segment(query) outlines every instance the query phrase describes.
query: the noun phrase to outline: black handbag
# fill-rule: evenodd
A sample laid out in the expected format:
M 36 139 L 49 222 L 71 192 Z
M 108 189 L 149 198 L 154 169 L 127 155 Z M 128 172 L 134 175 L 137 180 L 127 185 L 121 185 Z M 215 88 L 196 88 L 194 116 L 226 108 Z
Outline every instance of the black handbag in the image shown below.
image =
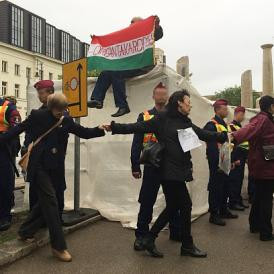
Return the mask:
M 264 157 L 266 161 L 274 160 L 274 145 L 265 145 L 267 146 L 263 146 Z
M 149 142 L 144 148 L 141 155 L 140 160 L 140 164 L 148 165 L 153 166 L 159 169 L 164 149 L 164 144 L 163 144 L 160 142 Z

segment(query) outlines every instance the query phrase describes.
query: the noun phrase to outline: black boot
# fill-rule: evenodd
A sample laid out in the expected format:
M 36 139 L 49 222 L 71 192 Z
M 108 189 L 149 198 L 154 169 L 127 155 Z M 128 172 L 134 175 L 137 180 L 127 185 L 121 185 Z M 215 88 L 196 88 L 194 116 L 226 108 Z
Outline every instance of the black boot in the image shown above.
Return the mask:
M 229 207 L 231 210 L 240 211 L 244 211 L 245 209 L 245 207 L 239 204 L 232 204 L 234 205 L 229 205 Z
M 220 216 L 221 218 L 228 219 L 234 219 L 238 218 L 238 215 L 236 214 L 232 214 L 229 210 L 225 210 L 227 211 L 221 213 Z
M 155 243 L 155 239 L 151 236 L 149 235 L 144 238 L 143 243 L 144 249 L 148 252 L 150 256 L 158 258 L 162 258 L 164 256 L 161 252 L 157 250 Z
M 264 235 L 260 234 L 260 240 L 263 241 L 273 241 L 274 239 L 274 235 L 273 234 L 269 235 Z
M 225 226 L 226 225 L 225 221 L 221 219 L 219 215 L 215 214 L 211 214 L 209 220 L 210 223 L 221 226 Z
M 137 237 L 134 243 L 134 250 L 137 251 L 141 251 L 145 250 L 143 243 L 143 239 L 144 241 L 143 237 Z
M 92 99 L 91 100 L 87 102 L 87 106 L 90 108 L 94 108 L 101 109 L 103 108 L 103 103 L 99 101 Z
M 130 113 L 130 110 L 128 106 L 124 108 L 119 108 L 117 112 L 111 115 L 113 117 L 119 117 L 124 115 Z
M 203 258 L 207 257 L 207 253 L 200 250 L 193 244 L 192 247 L 188 248 L 182 246 L 181 249 L 181 256 L 189 256 L 199 258 Z
M 11 225 L 11 221 L 5 220 L 6 221 L 1 221 L 0 224 L 0 231 L 5 231 L 9 229 Z

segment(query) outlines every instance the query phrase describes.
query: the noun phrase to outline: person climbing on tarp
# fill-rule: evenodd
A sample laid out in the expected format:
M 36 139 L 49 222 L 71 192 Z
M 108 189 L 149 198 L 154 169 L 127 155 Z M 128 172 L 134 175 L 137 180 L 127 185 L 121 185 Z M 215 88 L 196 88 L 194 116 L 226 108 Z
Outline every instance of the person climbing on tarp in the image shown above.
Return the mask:
M 130 111 L 126 98 L 126 94 L 125 79 L 145 74 L 154 67 L 154 42 L 162 38 L 163 36 L 163 30 L 160 24 L 160 20 L 158 16 L 151 16 L 146 19 L 142 19 L 141 17 L 134 17 L 131 21 L 130 26 L 122 30 L 103 36 L 93 36 L 88 54 L 88 71 L 97 70 L 102 71 L 98 78 L 94 89 L 92 93 L 90 101 L 88 101 L 88 107 L 93 108 L 102 109 L 106 93 L 111 84 L 112 85 L 115 104 L 118 109 L 116 113 L 112 114 L 112 117 L 118 117 L 129 113 Z

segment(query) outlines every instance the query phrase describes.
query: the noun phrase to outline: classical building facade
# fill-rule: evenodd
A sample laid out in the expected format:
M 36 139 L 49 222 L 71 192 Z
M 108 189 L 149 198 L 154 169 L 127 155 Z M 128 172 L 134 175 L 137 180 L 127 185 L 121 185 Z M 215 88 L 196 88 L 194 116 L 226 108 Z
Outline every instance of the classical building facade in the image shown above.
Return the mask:
M 25 117 L 27 108 L 27 99 L 26 89 L 30 81 L 35 81 L 41 79 L 50 79 L 54 80 L 62 78 L 62 64 L 81 58 L 86 56 L 89 46 L 89 44 L 83 42 L 66 32 L 57 28 L 46 22 L 46 20 L 8 1 L 0 1 L 0 96 L 10 95 L 17 97 L 18 108 L 23 118 Z

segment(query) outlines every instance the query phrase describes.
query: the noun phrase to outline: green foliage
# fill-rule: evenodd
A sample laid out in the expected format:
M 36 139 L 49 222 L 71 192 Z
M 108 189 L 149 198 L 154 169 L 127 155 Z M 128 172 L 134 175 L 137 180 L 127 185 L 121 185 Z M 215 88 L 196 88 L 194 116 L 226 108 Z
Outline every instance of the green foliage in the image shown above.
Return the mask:
M 235 106 L 239 106 L 241 103 L 241 87 L 235 85 L 234 87 L 224 88 L 226 89 L 217 92 L 216 91 L 214 96 L 212 96 L 211 100 L 224 99 L 226 99 L 229 103 L 229 105 Z M 254 109 L 256 105 L 256 99 L 260 97 L 260 93 L 255 91 L 252 92 L 253 98 L 253 105 Z
M 228 101 L 229 103 L 229 105 L 236 106 L 240 105 L 241 99 L 241 87 L 237 86 L 232 87 L 226 88 L 225 89 L 221 91 L 215 92 L 215 100 L 218 99 L 224 99 Z

